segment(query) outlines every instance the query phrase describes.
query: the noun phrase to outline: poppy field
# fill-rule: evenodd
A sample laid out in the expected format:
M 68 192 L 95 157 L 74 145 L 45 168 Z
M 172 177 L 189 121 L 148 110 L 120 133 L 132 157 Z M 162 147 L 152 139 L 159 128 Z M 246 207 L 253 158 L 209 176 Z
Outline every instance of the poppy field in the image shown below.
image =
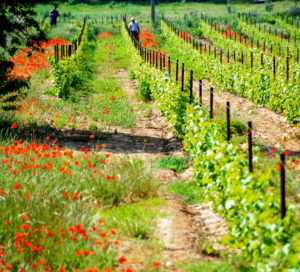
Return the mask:
M 83 3 L 62 3 L 57 6 L 61 15 L 56 26 L 50 26 L 47 16 L 50 5 L 41 3 L 36 6 L 36 18 L 45 34 L 46 39 L 36 44 L 34 50 L 23 46 L 11 59 L 14 65 L 7 76 L 28 82 L 27 88 L 0 96 L 0 272 L 58 271 L 63 272 L 139 272 L 250 271 L 298 271 L 300 266 L 299 193 L 300 161 L 300 148 L 299 32 L 295 23 L 300 17 L 289 20 L 288 11 L 279 12 L 287 2 L 275 4 L 273 12 L 265 12 L 260 5 L 236 4 L 232 13 L 228 14 L 226 5 L 209 3 L 158 3 L 156 22 L 151 23 L 149 6 L 115 3 L 90 5 Z M 128 28 L 130 16 L 135 16 L 140 26 L 139 41 L 135 41 Z

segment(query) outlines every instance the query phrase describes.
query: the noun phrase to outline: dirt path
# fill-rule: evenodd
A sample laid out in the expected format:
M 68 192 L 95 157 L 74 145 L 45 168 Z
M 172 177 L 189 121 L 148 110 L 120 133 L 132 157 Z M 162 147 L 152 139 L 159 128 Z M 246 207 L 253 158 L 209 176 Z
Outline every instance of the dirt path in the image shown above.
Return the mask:
M 170 170 L 154 169 L 153 172 L 154 179 L 162 182 L 162 186 L 160 187 L 159 196 L 164 199 L 164 205 L 160 212 L 166 215 L 158 220 L 155 227 L 154 238 L 163 243 L 163 249 L 160 253 L 162 263 L 167 271 L 182 271 L 177 264 L 186 263 L 195 263 L 202 261 L 218 260 L 220 258 L 213 256 L 209 256 L 203 253 L 198 242 L 201 237 L 209 238 L 215 246 L 218 251 L 224 249 L 215 241 L 226 233 L 226 222 L 206 206 L 202 205 L 189 206 L 180 203 L 181 198 L 174 196 L 167 192 L 166 187 L 170 182 L 186 182 L 192 180 L 193 176 L 193 171 L 191 167 L 184 172 L 180 174 Z M 117 155 L 124 153 L 131 157 L 137 157 L 152 165 L 156 160 L 167 155 L 183 155 L 181 144 L 177 142 L 174 136 L 168 130 L 164 120 L 159 111 L 155 109 L 155 105 L 151 102 L 152 108 L 151 115 L 137 120 L 136 126 L 127 131 L 123 130 L 121 132 L 104 142 L 107 146 L 107 150 Z M 121 89 L 125 91 L 131 104 L 137 104 L 142 102 L 136 100 L 135 94 L 136 82 L 128 79 L 126 71 L 120 70 L 116 76 L 121 85 Z M 136 255 L 130 257 L 137 260 L 131 262 L 132 267 L 139 271 L 145 269 L 144 264 L 145 259 L 141 261 L 141 253 L 139 250 Z

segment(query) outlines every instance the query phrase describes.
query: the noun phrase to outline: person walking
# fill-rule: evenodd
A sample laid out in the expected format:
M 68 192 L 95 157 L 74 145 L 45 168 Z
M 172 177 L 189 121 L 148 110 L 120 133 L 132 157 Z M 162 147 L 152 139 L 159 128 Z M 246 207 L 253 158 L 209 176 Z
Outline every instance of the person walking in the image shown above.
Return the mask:
M 131 22 L 128 27 L 134 38 L 138 41 L 139 41 L 139 33 L 140 31 L 139 24 L 136 22 L 134 17 L 132 17 L 131 20 Z
M 57 21 L 57 17 L 60 16 L 58 11 L 57 10 L 55 6 L 54 6 L 50 13 L 49 12 L 50 20 L 50 26 L 55 25 L 56 25 Z

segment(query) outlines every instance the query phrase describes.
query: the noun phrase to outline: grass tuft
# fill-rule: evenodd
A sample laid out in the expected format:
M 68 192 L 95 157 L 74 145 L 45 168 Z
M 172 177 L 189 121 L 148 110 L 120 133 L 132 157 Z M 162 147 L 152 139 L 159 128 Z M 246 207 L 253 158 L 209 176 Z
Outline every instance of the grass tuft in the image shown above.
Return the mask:
M 162 169 L 169 169 L 179 173 L 182 172 L 188 168 L 189 164 L 189 162 L 187 158 L 177 157 L 176 156 L 172 157 L 167 156 L 162 158 L 157 162 L 156 167 Z

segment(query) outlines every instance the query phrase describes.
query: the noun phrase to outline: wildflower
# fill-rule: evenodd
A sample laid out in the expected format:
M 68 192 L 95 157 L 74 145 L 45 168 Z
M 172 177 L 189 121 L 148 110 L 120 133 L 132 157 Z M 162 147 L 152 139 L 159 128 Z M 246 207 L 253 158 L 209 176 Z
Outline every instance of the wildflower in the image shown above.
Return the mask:
M 12 268 L 12 264 L 8 264 L 4 267 L 6 267 L 6 269 L 10 270 Z
M 32 245 L 32 243 L 28 241 L 24 243 L 24 246 L 27 247 L 31 247 Z
M 10 126 L 14 129 L 18 128 L 17 127 L 17 124 L 15 123 L 14 123 Z
M 153 265 L 153 268 L 159 268 L 160 267 L 160 263 L 159 262 L 155 262 Z
M 122 264 L 126 262 L 128 260 L 124 257 L 120 257 L 118 260 L 119 263 Z
M 287 156 L 289 153 L 289 152 L 290 151 L 286 150 L 282 153 Z
M 21 185 L 17 182 L 16 184 L 15 182 L 14 189 L 17 190 L 21 188 Z
M 29 228 L 29 225 L 25 224 L 22 224 L 20 227 L 20 228 L 25 230 L 26 232 Z
M 20 218 L 22 218 L 23 221 L 24 219 L 24 221 L 28 219 L 28 215 L 24 215 Z
M 47 237 L 49 237 L 53 236 L 54 233 L 51 231 L 50 231 L 47 233 Z
M 25 193 L 25 199 L 26 197 L 29 201 L 30 197 L 30 196 L 28 192 Z
M 116 231 L 112 229 L 110 230 L 111 234 L 116 235 Z

